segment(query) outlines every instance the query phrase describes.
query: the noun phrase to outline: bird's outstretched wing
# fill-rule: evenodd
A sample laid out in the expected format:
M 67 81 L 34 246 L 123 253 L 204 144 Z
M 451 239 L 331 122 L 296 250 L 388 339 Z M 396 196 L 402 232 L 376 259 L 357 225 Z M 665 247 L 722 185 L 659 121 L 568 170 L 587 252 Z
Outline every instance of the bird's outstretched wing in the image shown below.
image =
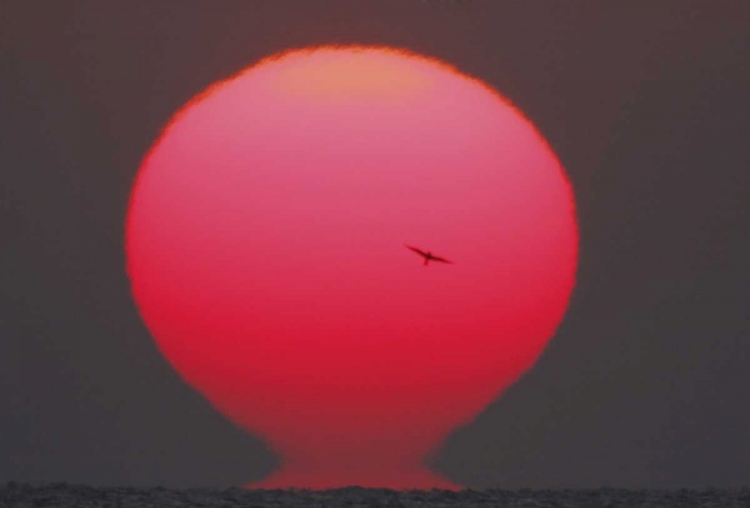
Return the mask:
M 441 262 L 449 264 L 453 264 L 453 262 L 443 258 L 439 257 L 432 255 L 434 256 L 430 256 L 430 260 L 432 261 Z
M 411 246 L 405 244 L 406 247 L 411 250 L 424 257 L 428 257 L 427 253 L 426 253 L 419 249 L 415 247 Z

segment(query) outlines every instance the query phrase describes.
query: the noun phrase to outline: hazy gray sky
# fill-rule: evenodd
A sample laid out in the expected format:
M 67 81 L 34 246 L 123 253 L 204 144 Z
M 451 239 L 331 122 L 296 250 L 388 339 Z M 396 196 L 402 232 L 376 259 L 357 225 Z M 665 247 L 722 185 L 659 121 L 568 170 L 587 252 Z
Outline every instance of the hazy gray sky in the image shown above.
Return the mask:
M 246 483 L 267 474 L 277 463 L 260 439 L 237 429 L 183 382 L 159 354 L 131 299 L 124 264 L 122 232 L 126 201 L 141 159 L 169 117 L 196 92 L 269 54 L 286 48 L 325 43 L 374 43 L 401 46 L 445 60 L 495 86 L 533 120 L 561 158 L 575 187 L 581 231 L 579 281 L 566 319 L 537 365 L 470 425 L 455 432 L 437 454 L 434 467 L 455 481 L 476 487 L 674 487 L 737 486 L 750 483 L 750 406 L 747 402 L 750 354 L 750 145 L 747 138 L 750 109 L 750 4 L 740 1 L 479 1 L 468 2 L 374 1 L 114 1 L 23 2 L 1 0 L 0 9 L 0 349 L 0 481 L 67 482 L 107 485 L 223 486 Z

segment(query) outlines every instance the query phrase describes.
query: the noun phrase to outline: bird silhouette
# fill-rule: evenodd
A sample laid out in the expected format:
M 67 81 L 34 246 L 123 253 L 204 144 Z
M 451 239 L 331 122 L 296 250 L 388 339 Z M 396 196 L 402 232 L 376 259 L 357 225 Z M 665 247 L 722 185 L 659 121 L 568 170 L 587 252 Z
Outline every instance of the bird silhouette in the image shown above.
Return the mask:
M 453 264 L 453 262 L 443 258 L 434 255 L 429 251 L 425 252 L 418 248 L 405 244 L 406 247 L 424 258 L 424 266 L 428 266 L 429 261 L 442 262 L 442 263 Z

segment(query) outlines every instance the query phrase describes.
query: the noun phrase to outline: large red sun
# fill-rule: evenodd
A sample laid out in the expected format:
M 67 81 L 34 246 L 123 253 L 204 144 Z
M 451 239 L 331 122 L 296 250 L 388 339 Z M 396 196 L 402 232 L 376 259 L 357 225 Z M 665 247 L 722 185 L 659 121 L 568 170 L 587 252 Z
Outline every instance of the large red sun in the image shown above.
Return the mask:
M 456 487 L 420 463 L 456 425 L 469 421 L 534 363 L 563 318 L 575 280 L 578 238 L 572 189 L 556 156 L 528 119 L 490 87 L 441 62 L 401 50 L 379 47 L 320 47 L 275 55 L 204 91 L 175 115 L 143 161 L 132 191 L 126 223 L 127 268 L 138 309 L 164 355 L 184 379 L 234 422 L 264 437 L 282 459 L 282 468 L 257 486 L 334 487 L 352 485 L 399 488 Z M 405 243 L 455 262 L 425 264 Z

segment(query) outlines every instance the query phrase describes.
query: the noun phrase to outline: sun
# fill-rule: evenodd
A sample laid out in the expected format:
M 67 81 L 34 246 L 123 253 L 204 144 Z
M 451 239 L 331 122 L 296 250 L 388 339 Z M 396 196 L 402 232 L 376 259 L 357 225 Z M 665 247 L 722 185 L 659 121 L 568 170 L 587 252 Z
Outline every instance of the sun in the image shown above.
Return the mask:
M 161 351 L 182 377 L 230 419 L 265 438 L 285 463 L 263 486 L 324 487 L 355 485 L 400 488 L 452 485 L 419 464 L 455 425 L 467 422 L 533 365 L 564 316 L 575 281 L 578 239 L 573 192 L 559 159 L 532 123 L 509 101 L 485 83 L 441 61 L 401 49 L 372 46 L 320 46 L 276 54 L 207 89 L 176 113 L 144 158 L 133 187 L 125 226 L 127 270 L 138 309 Z M 405 244 L 453 262 L 425 264 Z

